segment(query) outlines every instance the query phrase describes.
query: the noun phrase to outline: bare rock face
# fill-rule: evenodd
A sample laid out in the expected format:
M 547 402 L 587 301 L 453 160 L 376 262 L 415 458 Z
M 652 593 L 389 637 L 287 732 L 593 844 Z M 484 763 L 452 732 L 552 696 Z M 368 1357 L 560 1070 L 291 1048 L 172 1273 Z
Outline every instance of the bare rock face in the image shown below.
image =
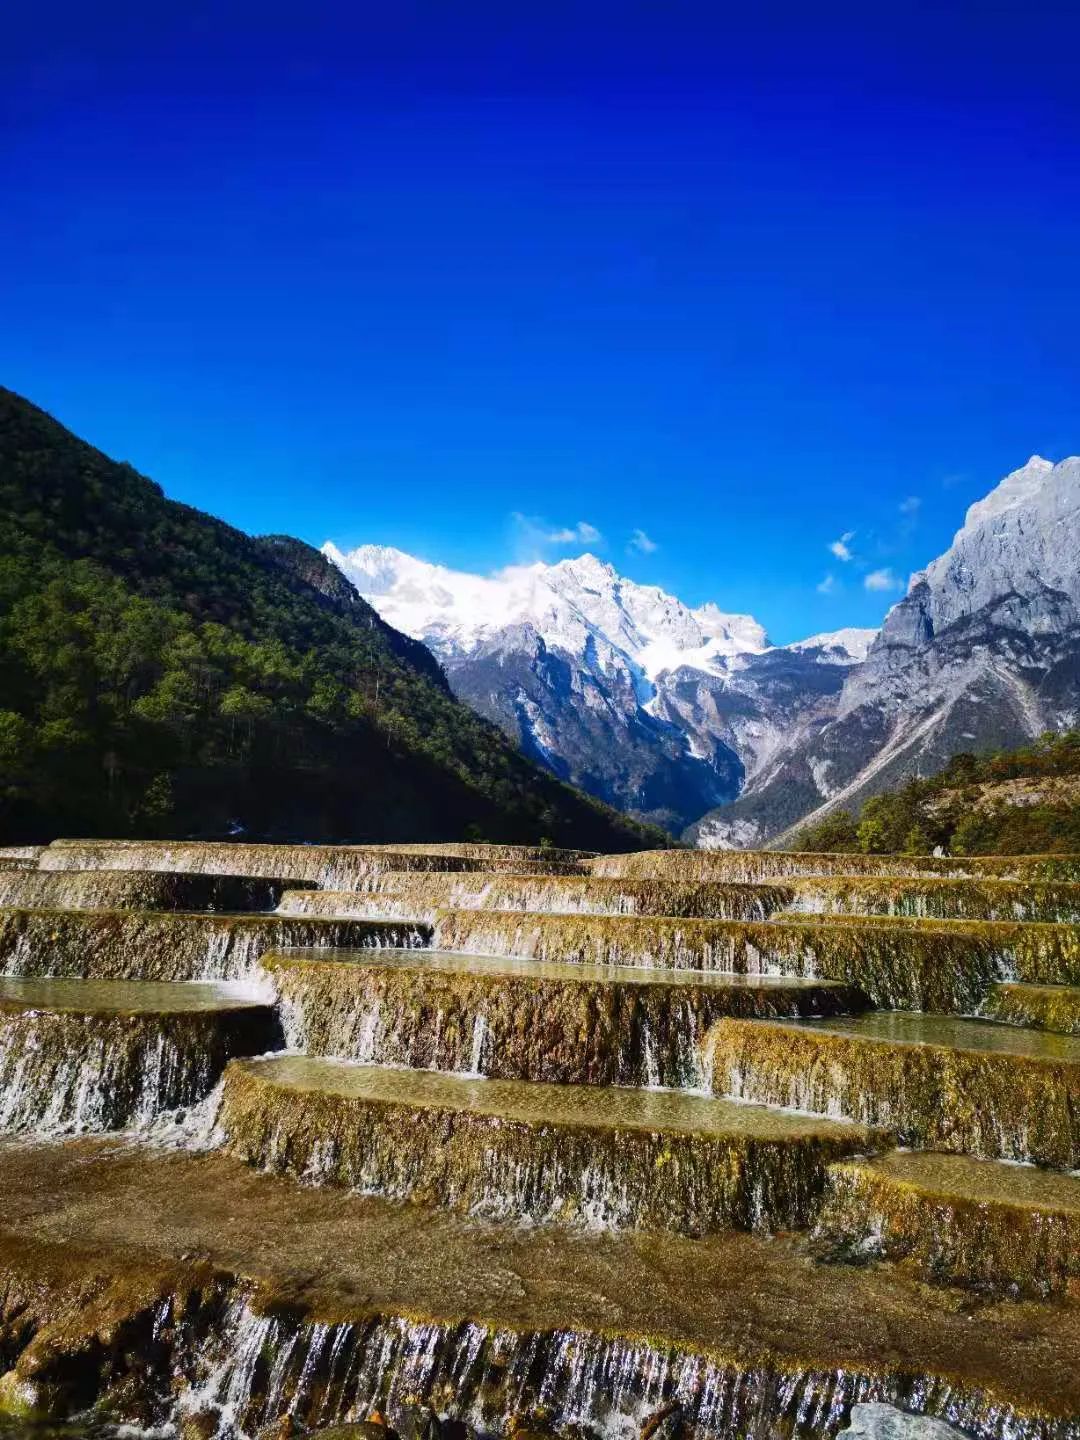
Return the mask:
M 890 1405 L 881 1403 L 865 1403 L 852 1406 L 849 1426 L 838 1434 L 837 1440 L 880 1440 L 965 1440 L 964 1433 L 942 1421 L 901 1411 Z
M 863 663 L 848 670 L 832 716 L 823 725 L 794 724 L 786 744 L 747 783 L 737 802 L 705 817 L 690 834 L 701 845 L 720 848 L 775 839 L 808 818 L 817 819 L 836 807 L 851 806 L 914 773 L 930 774 L 957 751 L 1016 747 L 1043 733 L 1077 724 L 1080 709 L 1080 457 L 1054 464 L 1035 457 L 971 508 L 950 549 L 911 579 L 908 595 L 891 610 Z

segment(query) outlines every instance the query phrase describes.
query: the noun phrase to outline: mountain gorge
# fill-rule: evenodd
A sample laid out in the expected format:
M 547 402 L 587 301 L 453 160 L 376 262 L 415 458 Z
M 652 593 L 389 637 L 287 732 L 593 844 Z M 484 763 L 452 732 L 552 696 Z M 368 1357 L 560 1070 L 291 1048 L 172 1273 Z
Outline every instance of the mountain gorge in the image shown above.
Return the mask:
M 850 667 L 864 657 L 874 631 L 848 630 L 783 647 L 772 647 L 762 627 L 751 616 L 725 613 L 712 603 L 693 609 L 656 587 L 635 584 L 594 556 L 509 568 L 490 578 L 452 571 L 386 547 L 364 546 L 344 554 L 329 542 L 323 550 L 388 623 L 429 645 L 446 670 L 453 692 L 512 736 L 527 753 L 561 777 L 635 816 L 679 833 L 712 808 L 732 801 L 774 753 L 793 724 L 824 725 Z
M 881 631 L 848 629 L 774 647 L 755 619 L 707 605 L 692 609 L 657 587 L 638 585 L 595 556 L 509 568 L 489 578 L 452 571 L 386 547 L 366 545 L 344 554 L 329 542 L 322 550 L 388 623 L 432 648 L 457 696 L 498 725 L 541 765 L 621 809 L 704 847 L 756 846 L 778 839 L 800 822 L 861 801 L 912 774 L 931 774 L 958 751 L 1008 748 L 1078 723 L 1080 695 L 1080 459 L 1051 463 L 1035 456 L 971 508 L 950 549 L 912 578 L 906 597 L 889 612 Z

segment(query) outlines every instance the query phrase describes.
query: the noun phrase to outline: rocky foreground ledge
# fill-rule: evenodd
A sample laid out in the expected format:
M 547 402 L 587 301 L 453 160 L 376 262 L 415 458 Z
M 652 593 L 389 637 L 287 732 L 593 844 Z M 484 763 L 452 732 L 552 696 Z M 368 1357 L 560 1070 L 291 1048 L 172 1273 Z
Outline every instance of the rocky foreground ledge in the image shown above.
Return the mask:
M 852 1401 L 887 1400 L 986 1435 L 1040 1440 L 1080 1435 L 1080 1306 L 1071 1300 L 981 1302 L 970 1293 L 919 1283 L 890 1265 L 832 1266 L 803 1239 L 724 1232 L 698 1240 L 657 1233 L 602 1234 L 507 1227 L 259 1174 L 224 1155 L 146 1150 L 111 1139 L 0 1146 L 0 1349 L 5 1365 L 0 1394 L 8 1414 L 59 1420 L 93 1407 L 116 1420 L 151 1427 L 171 1421 L 190 1434 L 216 1432 L 223 1416 L 250 1435 L 288 1415 L 306 1429 L 365 1419 L 373 1409 L 401 1423 L 413 1395 L 472 1422 L 519 1413 L 561 1428 L 580 1420 L 606 1429 L 678 1400 L 686 1426 L 711 1435 L 836 1433 Z

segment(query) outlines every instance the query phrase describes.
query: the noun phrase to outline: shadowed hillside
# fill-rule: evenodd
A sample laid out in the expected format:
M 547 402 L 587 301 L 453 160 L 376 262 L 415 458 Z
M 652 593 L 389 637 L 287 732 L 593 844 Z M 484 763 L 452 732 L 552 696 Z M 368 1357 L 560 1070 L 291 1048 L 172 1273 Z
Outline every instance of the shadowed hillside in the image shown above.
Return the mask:
M 387 626 L 316 550 L 288 537 L 254 538 L 164 496 L 159 486 L 88 446 L 26 400 L 0 388 L 0 836 L 26 839 L 73 831 L 91 835 L 223 834 L 353 840 L 482 837 L 507 841 L 551 840 L 592 848 L 627 848 L 660 838 L 537 770 L 490 725 L 454 700 L 430 652 Z

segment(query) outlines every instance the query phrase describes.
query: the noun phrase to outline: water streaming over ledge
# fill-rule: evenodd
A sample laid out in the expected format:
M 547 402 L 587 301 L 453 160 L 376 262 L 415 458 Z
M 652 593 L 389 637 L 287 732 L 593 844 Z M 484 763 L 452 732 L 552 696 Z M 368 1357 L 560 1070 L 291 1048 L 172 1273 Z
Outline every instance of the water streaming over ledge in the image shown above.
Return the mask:
M 489 873 L 425 874 L 388 872 L 368 877 L 356 891 L 292 891 L 283 897 L 281 913 L 310 915 L 433 918 L 440 908 L 484 909 L 490 911 L 531 912 L 576 915 L 655 915 L 748 920 L 763 920 L 793 901 L 796 893 L 788 887 L 773 885 L 702 884 L 635 879 L 624 880 L 585 876 L 494 875 Z
M 591 874 L 614 877 L 647 876 L 687 880 L 755 882 L 819 876 L 933 876 L 1076 882 L 1080 881 L 1080 855 L 1011 856 L 960 856 L 946 857 L 863 854 L 730 850 L 664 850 L 602 855 L 590 863 Z
M 119 908 L 137 910 L 243 912 L 273 911 L 291 885 L 303 883 L 280 879 L 216 874 L 178 874 L 154 871 L 76 870 L 26 870 L 0 873 L 0 907 L 66 910 L 110 910 Z
M 1080 864 L 1049 860 L 966 866 L 976 879 L 944 879 L 939 865 L 912 880 L 872 874 L 801 879 L 822 857 L 650 857 L 602 857 L 587 876 L 580 856 L 475 848 L 78 843 L 2 860 L 0 907 L 0 967 L 11 977 L 41 977 L 39 994 L 0 991 L 0 1131 L 47 1136 L 124 1129 L 161 1144 L 196 1149 L 222 1141 L 253 1164 L 317 1184 L 347 1185 L 506 1221 L 691 1232 L 807 1227 L 818 1214 L 830 1164 L 839 1168 L 884 1138 L 777 1111 L 759 1133 L 745 1103 L 728 1133 L 696 1133 L 690 1125 L 593 1124 L 588 1115 L 456 1114 L 382 1096 L 349 1109 L 330 1086 L 252 1087 L 250 1077 L 294 1064 L 296 1056 L 222 1067 L 281 1042 L 379 1065 L 435 1068 L 468 1076 L 583 1084 L 599 1108 L 627 1103 L 606 1087 L 634 1085 L 660 1092 L 631 1100 L 636 1120 L 684 1100 L 667 1087 L 718 1088 L 903 1126 L 914 1115 L 914 1139 L 1028 1157 L 1064 1164 L 1062 1086 L 995 1089 L 967 1071 L 939 1079 L 901 1057 L 890 1067 L 833 1049 L 829 1082 L 772 1063 L 756 1048 L 762 1016 L 825 1014 L 863 1004 L 855 989 L 812 984 L 818 975 L 861 989 L 877 1004 L 971 1010 L 1006 975 L 1058 982 L 1080 976 L 1080 930 L 925 924 L 957 909 L 974 919 L 1074 919 Z M 692 1436 L 787 1440 L 835 1433 L 853 1400 L 883 1399 L 943 1417 L 985 1440 L 1080 1440 L 1080 1422 L 1039 1421 L 940 1378 L 834 1369 L 750 1363 L 596 1329 L 506 1330 L 471 1320 L 439 1323 L 389 1316 L 312 1319 L 298 1302 L 270 1306 L 224 1279 L 213 1302 L 161 1300 L 150 1335 L 157 1359 L 186 1380 L 179 1400 L 164 1387 L 157 1422 L 213 1417 L 221 1440 L 256 1434 L 284 1415 L 309 1428 L 381 1411 L 406 1432 L 418 1397 L 491 1437 L 504 1435 L 508 1415 L 534 1412 L 552 1429 L 577 1424 L 630 1440 L 647 1414 L 677 1399 Z M 266 1010 L 95 999 L 97 976 L 154 981 L 253 977 L 276 948 L 314 947 L 308 968 L 296 953 L 269 963 L 286 1037 Z M 922 1125 L 944 1085 L 958 1113 L 966 1099 L 991 1119 L 962 1115 L 949 1139 Z M 428 942 L 431 919 L 456 951 L 443 969 L 396 950 Z M 755 1038 L 730 1059 L 710 1027 L 734 1014 Z M 345 962 L 344 947 L 385 948 L 381 966 Z M 497 972 L 460 950 L 517 951 Z M 920 922 L 842 921 L 866 906 Z M 614 974 L 611 961 L 658 967 L 646 979 Z M 253 911 L 281 903 L 274 915 L 183 913 L 185 907 Z M 844 1229 L 871 1208 L 860 1193 L 843 1213 Z M 664 975 L 667 966 L 713 969 L 700 977 Z M 840 916 L 834 925 L 790 914 L 801 909 Z M 1012 873 L 1044 877 L 1037 887 L 995 877 Z M 1002 1275 L 1017 1268 L 1003 1244 Z M 1035 1005 L 1032 985 L 1013 1004 Z M 430 1083 L 413 1069 L 403 1086 Z M 1057 1025 L 1066 1001 L 1052 994 Z
M 699 1049 L 708 1026 L 719 1016 L 826 1016 L 862 1008 L 860 994 L 837 983 L 798 979 L 552 963 L 513 957 L 485 958 L 440 951 L 415 950 L 335 953 L 292 951 L 268 955 L 263 962 L 280 995 L 288 1045 L 292 1049 L 362 1062 L 484 1074 L 499 1078 L 695 1089 L 701 1086 Z
M 246 979 L 252 976 L 264 952 L 283 947 L 408 947 L 425 944 L 430 933 L 426 926 L 405 922 L 310 920 L 275 915 L 220 915 L 171 912 L 18 910 L 0 910 L 0 973 L 29 976 L 61 976 L 169 981 Z
M 138 870 L 280 878 L 303 881 L 328 889 L 354 889 L 370 876 L 389 871 L 430 872 L 500 870 L 534 874 L 583 873 L 583 862 L 571 859 L 538 859 L 515 855 L 500 859 L 487 855 L 471 856 L 445 851 L 371 846 L 274 844 L 213 842 L 108 842 L 64 841 L 48 846 L 37 860 L 42 871 Z
M 579 1425 L 613 1440 L 635 1440 L 645 1416 L 676 1401 L 693 1440 L 787 1440 L 833 1435 L 842 1427 L 851 1404 L 872 1400 L 886 1401 L 960 1425 L 986 1440 L 1076 1440 L 1080 1427 L 1020 1417 L 983 1394 L 938 1380 L 868 1373 L 840 1367 L 832 1371 L 743 1364 L 632 1339 L 572 1331 L 512 1331 L 474 1322 L 444 1323 L 375 1317 L 361 1322 L 304 1323 L 285 1315 L 260 1313 L 245 1296 L 230 1305 L 220 1331 L 200 1347 L 188 1386 L 175 1405 L 174 1420 L 194 1415 L 210 1419 L 222 1440 L 256 1435 L 285 1415 L 308 1430 L 363 1419 L 376 1410 L 407 1434 L 426 1404 L 441 1417 L 464 1421 L 483 1437 L 504 1436 L 507 1415 L 540 1415 L 547 1430 Z
M 251 1164 L 318 1184 L 342 1185 L 370 1194 L 434 1204 L 494 1220 L 567 1223 L 599 1229 L 648 1227 L 698 1234 L 729 1228 L 769 1231 L 804 1226 L 813 1218 L 830 1161 L 872 1147 L 875 1137 L 861 1127 L 672 1091 L 645 1092 L 609 1086 L 505 1082 L 413 1070 L 358 1066 L 304 1057 L 282 1057 L 232 1065 L 226 1073 L 221 1123 L 231 1152 Z M 473 1041 L 481 1052 L 485 1033 L 479 1027 Z
M 138 983 L 49 980 L 25 982 L 0 979 L 0 1133 L 30 1134 L 37 1138 L 128 1129 L 149 1130 L 168 1112 L 186 1111 L 209 1095 L 230 1058 L 258 1053 L 280 1044 L 280 1028 L 272 1008 L 208 985 L 143 985 Z

